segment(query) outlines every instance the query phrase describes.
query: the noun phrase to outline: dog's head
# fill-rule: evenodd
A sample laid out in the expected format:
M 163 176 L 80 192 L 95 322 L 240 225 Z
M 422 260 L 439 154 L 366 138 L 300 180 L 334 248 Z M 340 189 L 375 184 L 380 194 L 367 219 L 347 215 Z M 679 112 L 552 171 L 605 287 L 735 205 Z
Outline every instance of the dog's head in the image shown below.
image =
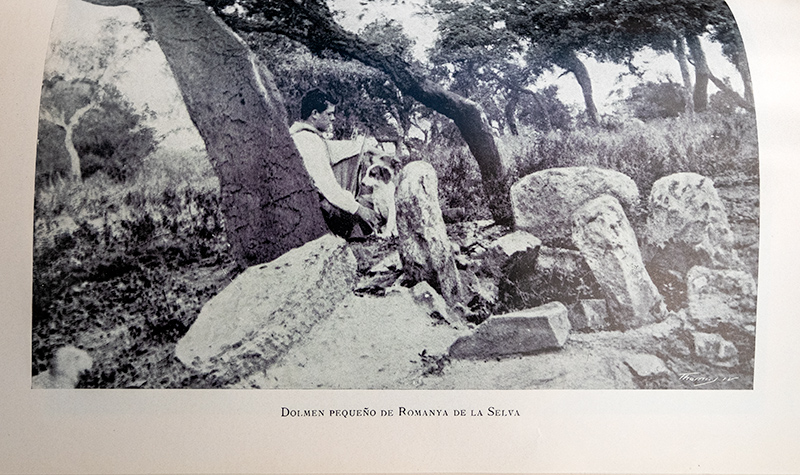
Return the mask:
M 362 181 L 363 185 L 371 187 L 386 185 L 392 181 L 394 174 L 390 168 L 382 164 L 378 163 L 372 165 L 368 168 Z

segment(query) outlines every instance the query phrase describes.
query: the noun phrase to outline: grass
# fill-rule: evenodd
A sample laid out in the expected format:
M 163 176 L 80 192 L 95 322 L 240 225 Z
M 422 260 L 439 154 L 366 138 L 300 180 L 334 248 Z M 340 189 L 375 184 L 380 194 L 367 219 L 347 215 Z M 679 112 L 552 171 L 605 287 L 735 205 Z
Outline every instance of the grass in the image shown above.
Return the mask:
M 70 343 L 87 350 L 96 358 L 92 371 L 81 380 L 80 387 L 125 388 L 220 387 L 231 381 L 201 375 L 182 365 L 174 356 L 174 346 L 196 318 L 202 306 L 231 280 L 235 268 L 225 237 L 225 223 L 219 208 L 219 184 L 205 156 L 196 152 L 186 154 L 158 152 L 148 158 L 141 172 L 129 182 L 118 184 L 98 173 L 81 184 L 59 182 L 36 190 L 33 276 L 34 280 L 32 374 L 43 371 L 53 350 Z M 757 268 L 758 217 L 751 194 L 757 194 L 758 166 L 754 117 L 737 114 L 722 116 L 709 113 L 690 119 L 667 119 L 645 123 L 633 122 L 544 133 L 524 128 L 519 136 L 502 136 L 497 143 L 508 168 L 516 177 L 550 167 L 593 165 L 615 169 L 632 176 L 644 198 L 657 178 L 679 171 L 692 171 L 706 175 L 729 187 L 748 184 L 747 196 L 737 195 L 731 215 L 733 225 L 747 249 L 748 262 Z M 439 197 L 443 208 L 464 208 L 465 221 L 489 217 L 477 166 L 465 147 L 448 147 L 428 143 L 418 157 L 431 162 L 439 175 Z M 519 295 L 536 300 L 547 299 L 546 291 L 533 295 L 536 285 Z M 573 285 L 561 276 L 552 276 L 554 286 Z M 441 361 L 430 361 L 431 373 L 439 371 Z

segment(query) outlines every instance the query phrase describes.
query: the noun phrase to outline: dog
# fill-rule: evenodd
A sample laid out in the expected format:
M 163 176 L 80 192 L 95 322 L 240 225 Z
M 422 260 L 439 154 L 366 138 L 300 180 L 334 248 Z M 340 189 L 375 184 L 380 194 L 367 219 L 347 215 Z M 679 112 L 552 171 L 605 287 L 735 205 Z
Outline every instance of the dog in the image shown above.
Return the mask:
M 86 351 L 77 348 L 71 345 L 57 349 L 49 365 L 49 369 L 37 375 L 32 378 L 32 389 L 74 389 L 78 383 L 81 374 L 91 368 L 93 364 L 93 360 Z
M 374 211 L 386 222 L 380 228 L 375 230 L 375 234 L 379 237 L 384 238 L 394 237 L 398 235 L 396 220 L 396 215 L 395 194 L 396 186 L 394 182 L 394 173 L 391 167 L 385 164 L 381 161 L 377 161 L 371 165 L 367 169 L 362 180 L 364 186 L 372 188 L 372 194 L 369 196 L 372 202 Z

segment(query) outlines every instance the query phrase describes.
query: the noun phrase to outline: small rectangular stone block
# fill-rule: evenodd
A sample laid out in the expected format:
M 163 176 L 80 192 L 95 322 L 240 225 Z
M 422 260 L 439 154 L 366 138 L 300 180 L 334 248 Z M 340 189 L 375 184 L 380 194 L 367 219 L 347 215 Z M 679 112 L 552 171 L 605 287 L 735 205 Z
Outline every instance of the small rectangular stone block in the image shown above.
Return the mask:
M 485 321 L 471 334 L 457 339 L 449 349 L 450 356 L 456 358 L 471 358 L 476 359 L 519 354 L 527 354 L 542 350 L 560 348 L 565 344 L 570 330 L 567 308 L 561 302 L 551 302 L 546 305 L 502 315 L 492 316 Z

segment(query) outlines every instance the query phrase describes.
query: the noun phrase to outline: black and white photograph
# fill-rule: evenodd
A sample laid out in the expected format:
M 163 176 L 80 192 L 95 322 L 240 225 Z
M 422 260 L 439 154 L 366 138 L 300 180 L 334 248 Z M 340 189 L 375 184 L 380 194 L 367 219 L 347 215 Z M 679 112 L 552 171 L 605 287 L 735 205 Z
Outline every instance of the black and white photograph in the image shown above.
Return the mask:
M 723 0 L 269 0 L 158 1 L 60 0 L 57 5 L 42 80 L 35 167 L 31 371 L 33 388 L 476 389 L 753 389 L 759 244 L 759 159 L 754 94 L 745 45 L 732 12 Z
M 755 474 L 800 473 L 800 428 L 797 293 L 800 120 L 800 4 L 784 0 L 8 0 L 0 3 L 0 417 L 0 473 L 720 473 Z

